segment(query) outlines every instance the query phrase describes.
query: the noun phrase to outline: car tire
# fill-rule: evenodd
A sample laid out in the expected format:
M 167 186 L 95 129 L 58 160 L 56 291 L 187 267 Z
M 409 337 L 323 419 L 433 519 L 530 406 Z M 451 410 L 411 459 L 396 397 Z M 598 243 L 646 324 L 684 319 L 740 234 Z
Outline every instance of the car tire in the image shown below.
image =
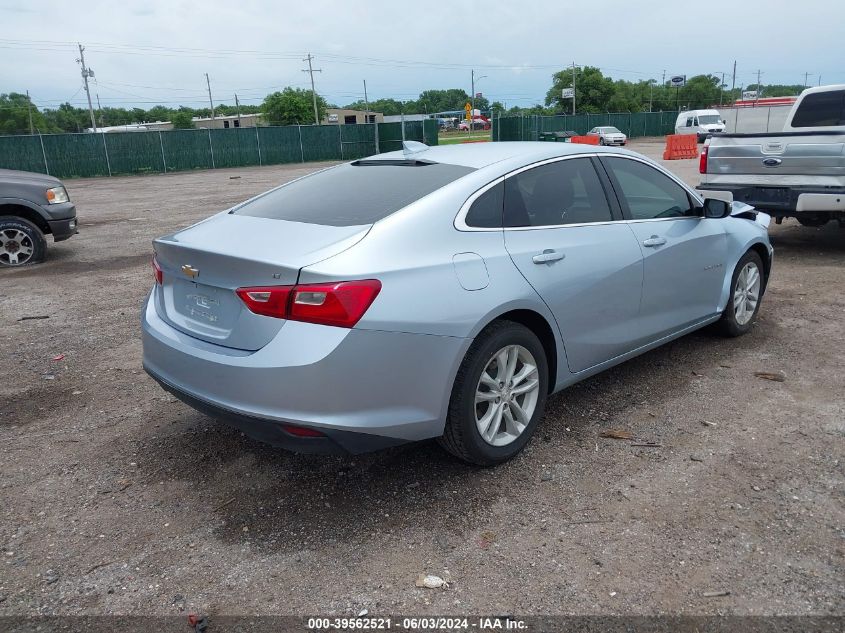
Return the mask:
M 600 137 L 599 140 L 599 145 L 603 146 L 606 145 L 606 144 L 603 138 Z
M 766 284 L 765 272 L 761 258 L 755 251 L 748 251 L 738 262 L 732 275 L 728 303 L 718 323 L 719 328 L 724 335 L 730 337 L 740 336 L 748 332 L 752 326 L 760 307 Z M 756 299 L 752 306 L 749 300 L 749 293 L 756 295 Z M 754 281 L 750 284 L 748 274 L 755 275 Z M 755 271 L 749 274 L 748 270 Z
M 542 343 L 533 332 L 521 324 L 504 320 L 491 323 L 473 342 L 466 354 L 456 376 L 452 390 L 444 433 L 438 440 L 441 446 L 455 456 L 469 463 L 481 466 L 490 466 L 509 460 L 520 452 L 528 442 L 544 412 L 548 386 L 548 363 Z M 490 378 L 498 379 L 507 376 L 507 367 L 503 368 L 504 376 L 499 374 L 499 361 L 503 352 L 509 363 L 515 357 L 510 373 L 515 377 L 514 391 L 531 387 L 529 391 L 511 394 L 509 386 L 493 391 L 488 385 Z M 485 439 L 480 428 L 491 411 L 491 424 L 498 424 L 499 432 L 491 426 L 490 437 Z M 488 381 L 482 381 L 482 373 L 486 373 Z M 498 408 L 503 412 L 496 416 Z M 490 373 L 494 368 L 495 376 Z
M 26 219 L 15 216 L 0 216 L 0 266 L 14 267 L 42 262 L 46 254 L 47 243 L 43 233 L 36 225 Z

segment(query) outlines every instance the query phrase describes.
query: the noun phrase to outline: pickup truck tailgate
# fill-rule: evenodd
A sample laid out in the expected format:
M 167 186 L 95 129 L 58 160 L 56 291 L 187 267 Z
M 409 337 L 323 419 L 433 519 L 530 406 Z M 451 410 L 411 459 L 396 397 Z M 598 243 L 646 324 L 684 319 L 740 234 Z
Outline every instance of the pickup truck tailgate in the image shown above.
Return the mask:
M 799 133 L 795 134 L 768 134 L 720 135 L 712 139 L 708 150 L 707 173 L 702 182 L 743 182 L 743 176 L 762 176 L 766 178 L 752 178 L 758 185 L 765 181 L 771 184 L 790 184 L 791 176 L 801 176 L 801 182 L 825 186 L 840 186 L 845 184 L 845 134 L 815 133 Z

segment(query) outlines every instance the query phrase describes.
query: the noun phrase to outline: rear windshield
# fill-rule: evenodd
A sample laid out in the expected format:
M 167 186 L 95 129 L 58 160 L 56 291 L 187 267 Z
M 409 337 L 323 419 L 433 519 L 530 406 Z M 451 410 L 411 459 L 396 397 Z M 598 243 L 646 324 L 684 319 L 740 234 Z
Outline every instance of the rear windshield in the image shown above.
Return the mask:
M 418 161 L 384 163 L 380 164 L 376 161 L 364 161 L 359 164 L 345 164 L 304 178 L 274 190 L 234 210 L 233 214 L 333 226 L 349 226 L 371 224 L 388 216 L 402 208 L 473 171 L 470 167 L 439 163 L 425 163 Z
M 792 127 L 816 127 L 845 125 L 845 91 L 841 90 L 808 94 L 800 103 L 791 123 Z

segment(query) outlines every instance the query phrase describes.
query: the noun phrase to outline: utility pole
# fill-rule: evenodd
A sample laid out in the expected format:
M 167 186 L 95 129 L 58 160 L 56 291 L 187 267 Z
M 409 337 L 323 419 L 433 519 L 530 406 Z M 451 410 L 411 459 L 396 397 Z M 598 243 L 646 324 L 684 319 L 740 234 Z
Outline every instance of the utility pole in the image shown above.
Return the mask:
M 474 68 L 471 72 L 471 106 L 470 119 L 468 127 L 468 134 L 471 134 L 474 126 L 474 102 L 475 98 L 474 77 Z
M 804 82 L 802 86 L 806 89 L 808 86 L 807 80 L 810 75 L 810 73 L 806 72 L 804 74 Z
M 212 95 L 210 87 L 210 81 L 208 73 L 205 73 L 205 78 L 206 78 L 210 109 L 211 117 L 211 121 L 214 121 L 215 117 Z
M 733 91 L 735 90 L 736 70 L 736 59 L 733 64 L 732 85 L 731 92 L 733 98 Z
M 821 75 L 818 76 L 818 81 L 817 85 L 820 86 L 821 84 Z
M 365 123 L 369 123 L 369 105 L 368 100 L 366 80 L 364 78 L 363 83 L 364 92 L 365 106 Z
M 98 93 L 94 93 L 96 94 L 96 99 L 98 106 L 97 111 L 98 109 L 98 118 L 101 129 L 103 126 L 103 115 L 101 106 Z
M 26 96 L 27 94 L 28 110 L 29 121 L 30 135 L 34 134 L 33 122 L 32 115 L 31 100 L 29 95 L 29 91 L 27 89 Z
M 572 114 L 574 117 L 576 109 L 575 106 L 576 99 L 575 95 L 576 83 L 576 65 L 573 60 L 572 67 L 572 87 L 573 91 L 572 102 Z
M 88 82 L 88 77 L 94 77 L 93 71 L 85 66 L 84 52 L 84 48 L 80 43 L 78 45 L 80 56 L 76 61 L 81 64 L 81 73 L 84 80 L 84 86 L 87 97 L 89 109 L 89 113 L 92 125 L 93 132 L 97 133 L 97 127 L 94 115 Z
M 238 97 L 236 93 L 234 95 L 235 100 L 237 117 L 238 127 L 239 129 L 241 126 L 241 118 L 240 114 Z M 256 124 L 257 126 L 257 121 Z
M 725 74 L 723 71 L 721 74 L 720 92 L 720 96 L 719 105 L 721 106 L 723 102 L 723 96 L 724 82 Z
M 312 65 L 313 56 L 309 53 L 308 53 L 307 57 L 301 61 L 308 61 L 308 70 L 303 69 L 302 72 L 309 72 L 312 91 L 312 97 L 315 121 L 315 125 L 319 125 L 319 120 L 317 102 L 313 72 L 322 72 L 322 69 L 314 69 Z
M 757 77 L 756 94 L 755 103 L 759 100 L 762 91 L 761 86 L 761 70 L 758 69 L 757 73 Z

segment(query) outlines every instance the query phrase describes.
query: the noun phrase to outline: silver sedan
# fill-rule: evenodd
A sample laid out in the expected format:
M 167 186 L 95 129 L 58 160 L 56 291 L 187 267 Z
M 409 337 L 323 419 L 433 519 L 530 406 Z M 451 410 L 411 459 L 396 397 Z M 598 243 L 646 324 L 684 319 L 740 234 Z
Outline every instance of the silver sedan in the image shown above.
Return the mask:
M 608 126 L 601 126 L 594 128 L 588 132 L 587 136 L 599 136 L 599 145 L 616 145 L 623 146 L 627 144 L 627 136 L 616 127 Z
M 224 420 L 259 439 L 300 452 L 358 452 L 435 437 L 446 450 L 469 462 L 488 466 L 511 458 L 526 445 L 543 415 L 547 395 L 710 323 L 732 337 L 751 329 L 771 270 L 772 252 L 766 229 L 768 217 L 740 204 L 703 198 L 660 166 L 631 151 L 570 144 L 510 142 L 437 147 L 408 143 L 406 149 L 336 166 L 288 183 L 188 228 L 154 241 L 155 283 L 142 314 L 144 367 L 162 386 L 197 409 Z

